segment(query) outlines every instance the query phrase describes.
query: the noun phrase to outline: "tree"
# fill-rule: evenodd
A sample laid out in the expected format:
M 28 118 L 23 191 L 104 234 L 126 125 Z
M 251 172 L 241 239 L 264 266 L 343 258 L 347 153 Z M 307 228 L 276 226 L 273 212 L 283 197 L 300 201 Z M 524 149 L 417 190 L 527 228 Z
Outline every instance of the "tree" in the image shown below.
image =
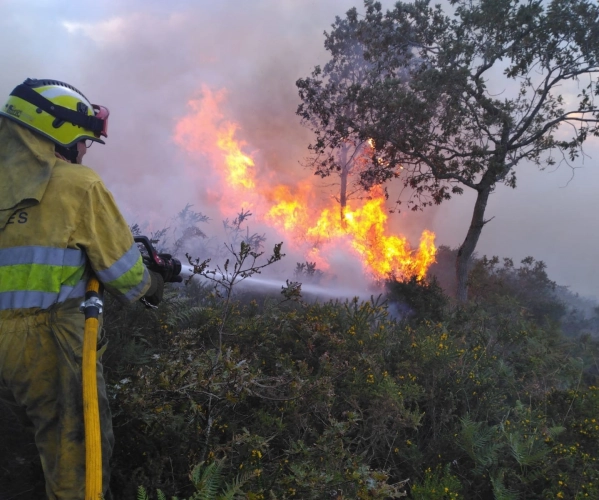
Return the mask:
M 348 201 L 352 198 L 357 197 L 358 193 L 369 190 L 374 184 L 369 173 L 372 169 L 370 162 L 372 145 L 369 139 L 356 140 L 354 136 L 337 144 L 334 151 L 330 153 L 326 162 L 321 162 L 319 153 L 315 148 L 314 155 L 308 160 L 308 166 L 314 169 L 316 174 L 326 177 L 333 173 L 339 177 L 339 195 L 334 197 L 340 206 L 340 223 L 345 227 L 345 213 Z M 343 99 L 344 92 L 340 90 L 360 84 L 365 84 L 371 69 L 370 65 L 364 58 L 363 47 L 353 41 L 355 37 L 353 34 L 341 40 L 336 50 L 342 57 L 335 59 L 336 69 L 330 73 L 337 86 L 337 96 L 328 96 L 335 99 L 337 106 L 343 107 L 342 112 L 339 108 L 337 112 L 356 121 L 360 120 L 355 103 Z M 331 124 L 324 124 L 316 118 L 307 120 L 313 129 L 322 130 Z
M 364 142 L 359 144 L 351 143 L 347 143 L 339 146 L 338 150 L 337 161 L 335 166 L 339 179 L 339 195 L 334 197 L 340 206 L 340 220 L 342 227 L 346 228 L 346 210 L 348 201 L 353 198 L 358 197 L 358 193 L 363 193 L 364 183 L 360 177 L 360 182 L 350 182 L 350 176 L 359 175 L 369 168 L 369 156 L 368 152 L 371 148 L 368 143 Z
M 427 0 L 418 0 L 413 3 L 396 2 L 394 9 L 383 13 L 380 2 L 365 0 L 365 16 L 359 16 L 355 7 L 347 12 L 345 19 L 337 18 L 330 33 L 325 33 L 325 46 L 332 58 L 323 68 L 317 66 L 311 76 L 297 81 L 301 101 L 296 113 L 315 131 L 316 140 L 310 147 L 319 160 L 317 172 L 324 176 L 335 170 L 335 151 L 350 138 L 356 141 L 373 140 L 372 166 L 361 174 L 363 181 L 383 183 L 398 177 L 410 194 L 406 205 L 414 211 L 450 199 L 452 195 L 462 194 L 465 186 L 476 191 L 477 196 L 469 229 L 456 257 L 457 297 L 466 301 L 469 263 L 483 228 L 488 198 L 499 183 L 516 188 L 516 167 L 527 160 L 541 168 L 572 161 L 582 153 L 582 144 L 590 134 L 598 135 L 599 107 L 595 100 L 599 94 L 599 83 L 595 77 L 599 69 L 599 6 L 588 0 L 450 0 L 451 17 L 439 6 L 432 8 Z M 354 45 L 367 63 L 360 81 L 350 81 L 345 77 L 353 59 L 347 55 Z M 566 82 L 576 82 L 578 95 L 561 96 Z

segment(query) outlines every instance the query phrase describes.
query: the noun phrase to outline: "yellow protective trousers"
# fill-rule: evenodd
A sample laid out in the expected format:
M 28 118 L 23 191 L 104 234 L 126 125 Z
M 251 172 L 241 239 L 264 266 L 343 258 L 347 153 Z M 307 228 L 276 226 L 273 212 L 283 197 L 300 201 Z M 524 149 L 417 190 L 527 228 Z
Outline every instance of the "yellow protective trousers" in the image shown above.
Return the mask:
M 46 482 L 46 491 L 49 500 L 83 500 L 85 496 L 85 436 L 83 414 L 82 379 L 82 352 L 84 325 L 84 316 L 79 310 L 79 300 L 70 300 L 46 309 L 15 309 L 0 311 L 0 397 L 9 403 L 23 406 L 35 429 L 35 441 L 40 455 Z M 106 494 L 109 483 L 109 471 L 108 462 L 112 454 L 114 438 L 102 366 L 98 360 L 97 374 L 102 450 L 103 486 Z

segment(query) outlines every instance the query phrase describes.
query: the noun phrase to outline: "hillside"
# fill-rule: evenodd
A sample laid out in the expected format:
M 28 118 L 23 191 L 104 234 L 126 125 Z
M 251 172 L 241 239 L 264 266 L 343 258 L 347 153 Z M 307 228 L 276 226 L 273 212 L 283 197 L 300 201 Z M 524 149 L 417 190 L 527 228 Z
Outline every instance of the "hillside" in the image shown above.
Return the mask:
M 228 305 L 209 286 L 197 282 L 169 291 L 165 302 L 154 312 L 138 304 L 126 308 L 112 301 L 107 304 L 103 335 L 109 341 L 103 356 L 110 390 L 117 443 L 112 486 L 116 498 L 143 498 L 142 485 L 150 498 L 157 498 L 158 488 L 169 497 L 189 498 L 195 489 L 188 475 L 195 465 L 195 480 L 210 478 L 215 491 L 237 483 L 242 498 L 406 498 L 421 499 L 599 498 L 599 449 L 598 315 L 589 316 L 589 304 L 549 281 L 544 264 L 531 258 L 519 264 L 494 258 L 476 259 L 471 275 L 471 299 L 465 307 L 456 305 L 439 284 L 448 285 L 453 251 L 442 247 L 427 282 L 388 282 L 386 295 L 364 302 L 352 300 L 311 303 L 301 300 L 286 300 L 282 294 L 259 295 L 250 291 L 240 291 Z M 29 438 L 24 430 L 7 448 L 1 463 L 13 487 L 26 481 L 29 491 L 40 479 L 33 448 L 22 446 Z

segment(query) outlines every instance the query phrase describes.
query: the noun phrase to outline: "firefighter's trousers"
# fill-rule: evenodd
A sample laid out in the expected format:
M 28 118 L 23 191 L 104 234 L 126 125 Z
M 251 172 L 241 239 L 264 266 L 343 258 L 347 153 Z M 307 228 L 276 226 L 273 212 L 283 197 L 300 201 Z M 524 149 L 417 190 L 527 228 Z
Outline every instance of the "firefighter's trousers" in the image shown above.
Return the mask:
M 0 310 L 0 397 L 8 402 L 23 407 L 34 427 L 36 444 L 40 455 L 46 483 L 46 490 L 49 500 L 83 500 L 85 491 L 85 443 L 82 392 L 82 350 L 84 326 L 84 316 L 78 309 L 80 300 L 70 300 L 45 310 L 35 309 Z M 97 370 L 103 465 L 103 486 L 106 491 L 109 484 L 109 474 L 108 461 L 112 453 L 114 439 L 101 362 L 97 361 Z

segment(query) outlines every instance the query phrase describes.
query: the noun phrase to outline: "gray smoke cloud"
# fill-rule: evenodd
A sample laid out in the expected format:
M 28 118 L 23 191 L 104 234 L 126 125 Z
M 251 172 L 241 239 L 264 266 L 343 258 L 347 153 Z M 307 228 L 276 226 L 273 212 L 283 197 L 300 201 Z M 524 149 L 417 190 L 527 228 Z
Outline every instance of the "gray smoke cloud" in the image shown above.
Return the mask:
M 207 194 L 214 167 L 209 158 L 191 158 L 172 140 L 176 122 L 190 112 L 188 101 L 201 97 L 202 85 L 214 90 L 227 89 L 222 113 L 239 125 L 239 137 L 247 143 L 246 150 L 283 184 L 308 175 L 300 163 L 307 155 L 306 147 L 312 138 L 310 131 L 301 126 L 295 112 L 298 102 L 295 81 L 326 61 L 323 31 L 328 30 L 336 15 L 343 16 L 348 9 L 362 4 L 355 0 L 267 0 L 181 1 L 92 1 L 0 0 L 0 36 L 3 70 L 0 74 L 0 95 L 8 95 L 11 89 L 27 77 L 50 78 L 66 81 L 83 91 L 92 102 L 107 105 L 111 111 L 108 145 L 91 147 L 85 163 L 99 172 L 131 222 L 149 221 L 154 228 L 169 224 L 170 218 L 188 203 L 215 219 L 212 225 L 218 225 L 222 217 Z M 599 239 L 596 213 L 599 173 L 591 157 L 579 162 L 573 180 L 569 167 L 552 172 L 539 172 L 533 165 L 521 168 L 516 191 L 500 186 L 490 200 L 486 218 L 495 217 L 484 229 L 477 254 L 508 256 L 518 259 L 530 255 L 547 262 L 551 278 L 585 295 L 599 295 L 599 269 L 596 256 Z M 425 213 L 404 213 L 392 215 L 391 225 L 416 244 L 421 231 L 426 228 L 436 231 L 438 243 L 457 247 L 464 238 L 471 216 L 473 193 L 468 193 Z M 599 141 L 593 139 L 585 147 L 587 155 L 599 159 Z

